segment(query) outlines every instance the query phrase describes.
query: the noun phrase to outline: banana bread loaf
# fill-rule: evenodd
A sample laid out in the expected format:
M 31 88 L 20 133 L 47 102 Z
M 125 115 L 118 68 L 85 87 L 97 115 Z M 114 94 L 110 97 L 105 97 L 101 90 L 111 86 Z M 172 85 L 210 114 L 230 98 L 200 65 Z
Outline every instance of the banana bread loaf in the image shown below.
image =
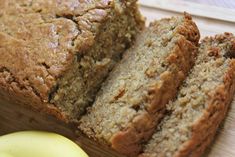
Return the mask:
M 65 121 L 75 121 L 84 112 L 85 108 L 93 99 L 96 92 L 100 87 L 101 83 L 107 75 L 110 70 L 119 59 L 122 53 L 130 44 L 136 35 L 144 26 L 144 20 L 140 15 L 137 7 L 136 0 L 91 0 L 87 1 L 69 0 L 1 0 L 0 5 L 0 99 L 6 99 L 13 103 L 32 107 L 34 109 L 52 114 Z
M 189 15 L 185 14 L 185 17 L 175 17 L 163 19 L 159 21 L 154 22 L 139 35 L 134 46 L 125 53 L 123 58 L 110 74 L 108 78 L 104 83 L 96 98 L 95 102 L 86 115 L 81 118 L 79 128 L 87 135 L 103 143 L 108 144 L 117 151 L 130 156 L 135 156 L 142 149 L 141 143 L 147 140 L 151 135 L 159 120 L 163 115 L 165 107 L 169 100 L 175 97 L 177 89 L 186 76 L 194 62 L 195 57 L 197 53 L 197 46 L 199 38 L 199 31 Z
M 233 97 L 235 89 L 235 58 L 235 38 L 232 34 L 227 33 L 223 34 L 205 38 L 200 45 L 198 58 L 196 61 L 195 66 L 182 86 L 175 101 L 168 104 L 167 107 L 168 114 L 158 126 L 152 138 L 145 147 L 144 152 L 140 157 L 200 157 L 206 148 L 212 141 L 219 125 L 224 118 L 229 107 L 229 105 Z

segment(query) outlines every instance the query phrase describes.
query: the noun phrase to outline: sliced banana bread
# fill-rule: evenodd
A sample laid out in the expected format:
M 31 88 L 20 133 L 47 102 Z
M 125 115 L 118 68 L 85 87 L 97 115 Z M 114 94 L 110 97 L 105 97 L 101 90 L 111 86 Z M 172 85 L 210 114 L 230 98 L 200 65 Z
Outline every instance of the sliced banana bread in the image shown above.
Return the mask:
M 122 53 L 130 44 L 136 35 L 144 26 L 144 21 L 140 15 L 136 4 L 136 0 L 67 0 L 62 1 L 54 0 L 1 0 L 0 5 L 0 99 L 7 99 L 13 103 L 20 104 L 50 113 L 65 121 L 72 120 L 76 120 L 90 102 L 92 102 L 96 92 L 100 87 L 101 83 L 115 63 L 119 60 Z
M 235 38 L 232 34 L 226 33 L 222 35 L 217 35 L 214 37 L 207 37 L 202 42 L 199 49 L 198 59 L 197 59 L 194 67 L 186 80 L 182 86 L 175 101 L 168 104 L 167 107 L 168 114 L 158 126 L 155 133 L 152 138 L 145 147 L 144 152 L 140 157 L 200 157 L 206 148 L 213 139 L 219 125 L 224 118 L 229 107 L 229 105 L 233 97 L 235 89 L 235 58 Z
M 162 118 L 167 102 L 176 96 L 176 92 L 178 87 L 184 79 L 194 62 L 197 52 L 197 48 L 199 37 L 199 31 L 189 15 L 185 14 L 185 17 L 175 17 L 163 19 L 152 23 L 137 38 L 137 40 L 133 47 L 127 51 L 121 61 L 110 74 L 97 96 L 94 104 L 89 110 L 87 115 L 83 116 L 79 127 L 85 134 L 103 143 L 108 144 L 117 151 L 130 156 L 134 156 L 142 149 L 141 143 L 147 140 L 151 135 L 161 116 Z

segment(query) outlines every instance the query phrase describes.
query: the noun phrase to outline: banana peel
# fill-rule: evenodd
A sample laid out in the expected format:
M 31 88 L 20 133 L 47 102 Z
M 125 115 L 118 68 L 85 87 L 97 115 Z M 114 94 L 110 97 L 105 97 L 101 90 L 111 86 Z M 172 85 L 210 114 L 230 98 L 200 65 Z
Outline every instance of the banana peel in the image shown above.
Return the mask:
M 88 155 L 76 144 L 70 140 L 58 134 L 46 132 L 38 131 L 21 131 L 23 132 L 18 132 L 0 136 L 0 157 L 88 157 Z

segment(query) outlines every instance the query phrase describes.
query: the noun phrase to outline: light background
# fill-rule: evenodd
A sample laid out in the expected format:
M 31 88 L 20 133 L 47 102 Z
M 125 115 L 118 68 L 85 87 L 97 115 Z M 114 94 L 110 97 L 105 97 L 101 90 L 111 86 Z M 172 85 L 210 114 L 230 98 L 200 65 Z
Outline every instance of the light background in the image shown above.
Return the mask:
M 235 9 L 235 0 L 184 0 L 186 1 L 190 1 L 192 2 L 205 4 L 212 5 L 220 7 L 228 8 L 233 9 Z

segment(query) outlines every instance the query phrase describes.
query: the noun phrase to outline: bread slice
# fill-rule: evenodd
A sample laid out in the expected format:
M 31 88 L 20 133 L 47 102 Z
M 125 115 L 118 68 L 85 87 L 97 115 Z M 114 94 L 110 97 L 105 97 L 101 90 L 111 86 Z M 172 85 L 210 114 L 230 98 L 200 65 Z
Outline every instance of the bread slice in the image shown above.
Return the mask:
M 144 22 L 138 11 L 138 7 L 135 0 L 120 1 L 120 0 L 85 1 L 65 0 L 67 1 L 49 0 L 1 0 L 0 8 L 0 99 L 6 99 L 12 103 L 33 107 L 35 109 L 52 114 L 65 121 L 76 121 L 79 116 L 84 112 L 86 106 L 92 102 L 94 97 L 102 82 L 114 65 L 121 57 L 122 52 L 129 47 L 135 36 L 144 26 Z
M 141 143 L 147 140 L 151 135 L 159 120 L 163 115 L 166 103 L 170 100 L 175 97 L 177 89 L 186 76 L 194 62 L 197 51 L 197 46 L 199 38 L 199 31 L 189 15 L 185 14 L 185 17 L 175 17 L 163 19 L 159 21 L 154 22 L 139 35 L 136 42 L 133 47 L 126 52 L 122 60 L 114 69 L 110 74 L 96 98 L 95 102 L 86 115 L 81 119 L 79 128 L 87 135 L 103 143 L 108 144 L 117 151 L 130 156 L 134 156 L 142 149 Z
M 226 33 L 224 34 L 205 38 L 202 42 L 199 49 L 199 54 L 194 67 L 186 80 L 180 89 L 176 101 L 167 104 L 168 114 L 157 128 L 155 133 L 152 138 L 145 147 L 144 152 L 140 157 L 200 157 L 206 148 L 212 141 L 220 123 L 223 121 L 233 97 L 235 89 L 235 58 L 235 38 L 232 34 Z

